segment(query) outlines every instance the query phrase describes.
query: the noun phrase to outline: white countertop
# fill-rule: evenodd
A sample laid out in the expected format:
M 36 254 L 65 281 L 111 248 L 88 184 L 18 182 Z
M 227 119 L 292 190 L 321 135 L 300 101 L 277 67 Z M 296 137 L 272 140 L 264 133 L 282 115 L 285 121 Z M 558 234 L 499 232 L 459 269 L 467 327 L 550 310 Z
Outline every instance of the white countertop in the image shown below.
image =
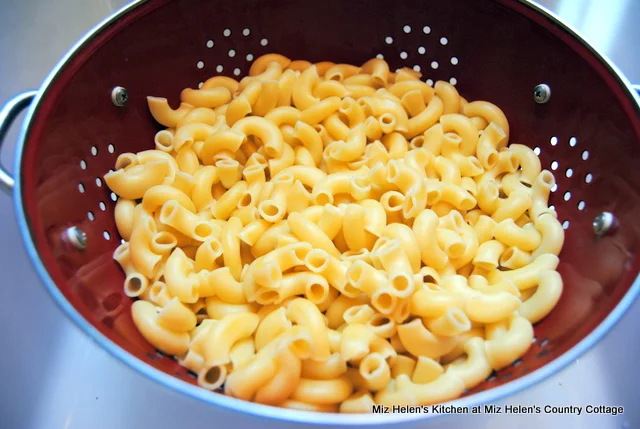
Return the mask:
M 133 428 L 240 427 L 230 413 L 216 411 L 212 407 L 164 389 L 121 364 L 83 335 L 58 309 L 40 284 L 22 247 L 10 198 L 0 194 L 0 343 L 3 352 L 0 361 L 0 428 L 23 429 L 82 429 Z M 479 415 L 451 416 L 423 425 L 429 428 L 474 427 L 483 428 L 640 428 L 640 388 L 637 358 L 640 354 L 640 303 L 636 302 L 621 322 L 602 342 L 563 372 L 503 403 L 514 405 L 620 405 L 625 407 L 625 414 L 616 416 L 604 415 Z M 0 0 L 0 103 L 22 90 L 37 88 L 44 77 L 71 45 L 95 24 L 125 3 L 121 0 Z M 614 61 L 633 82 L 640 83 L 640 58 L 635 54 L 640 37 L 640 0 L 546 0 L 540 2 L 560 14 Z M 0 155 L 4 165 L 11 165 L 16 132 L 14 127 Z M 286 427 L 272 421 L 264 421 L 263 428 Z

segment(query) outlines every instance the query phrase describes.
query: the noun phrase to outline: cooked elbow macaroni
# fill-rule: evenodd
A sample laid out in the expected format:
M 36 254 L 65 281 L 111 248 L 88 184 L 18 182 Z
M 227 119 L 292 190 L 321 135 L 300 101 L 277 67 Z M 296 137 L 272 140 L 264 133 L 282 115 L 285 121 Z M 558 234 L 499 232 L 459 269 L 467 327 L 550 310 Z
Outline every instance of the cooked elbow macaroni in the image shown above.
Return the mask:
M 360 65 L 292 61 L 278 53 L 258 57 L 244 80 L 214 76 L 198 90 L 184 89 L 178 109 L 172 109 L 165 98 L 147 97 L 153 119 L 167 128 L 154 134 L 155 150 L 121 155 L 104 181 L 120 197 L 113 212 L 123 243 L 113 255 L 125 273 L 125 294 L 138 300 L 131 306 L 134 324 L 149 343 L 196 373 L 199 386 L 258 403 L 305 410 L 354 413 L 371 412 L 373 404 L 430 404 L 455 398 L 528 351 L 535 323 L 550 313 L 562 294 L 562 278 L 556 270 L 565 234 L 547 200 L 554 177 L 526 145 L 508 145 L 509 125 L 502 110 L 487 101 L 466 101 L 451 84 L 439 80 L 432 88 L 413 70 L 390 71 L 387 62 L 377 58 Z

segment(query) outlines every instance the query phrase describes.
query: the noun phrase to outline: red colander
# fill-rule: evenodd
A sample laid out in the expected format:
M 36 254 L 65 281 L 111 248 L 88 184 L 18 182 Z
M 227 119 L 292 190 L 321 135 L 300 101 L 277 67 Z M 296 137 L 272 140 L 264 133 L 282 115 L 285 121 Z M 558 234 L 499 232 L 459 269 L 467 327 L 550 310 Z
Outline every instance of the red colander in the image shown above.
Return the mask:
M 535 342 L 525 356 L 495 374 L 451 404 L 471 406 L 496 400 L 536 383 L 564 368 L 596 343 L 623 315 L 640 291 L 638 276 L 640 265 L 640 100 L 623 76 L 577 34 L 546 11 L 526 2 L 511 0 L 357 0 L 347 1 L 259 0 L 212 1 L 196 0 L 156 0 L 137 2 L 117 12 L 79 42 L 49 75 L 40 90 L 15 96 L 0 113 L 0 143 L 19 111 L 30 105 L 16 151 L 15 180 L 0 168 L 0 188 L 12 192 L 25 248 L 48 292 L 69 317 L 86 333 L 121 361 L 169 388 L 212 404 L 212 412 L 234 411 L 238 420 L 258 425 L 260 416 L 301 423 L 338 425 L 419 424 L 432 414 L 345 415 L 323 414 L 281 409 L 242 401 L 197 387 L 195 378 L 174 360 L 161 354 L 143 339 L 133 324 L 130 313 L 131 300 L 123 294 L 123 274 L 111 255 L 120 242 L 113 215 L 116 196 L 108 190 L 101 178 L 113 166 L 118 153 L 150 149 L 158 127 L 147 109 L 146 95 L 166 95 L 173 106 L 178 104 L 180 91 L 218 74 L 234 77 L 247 75 L 252 59 L 273 51 L 291 58 L 359 64 L 378 55 L 394 68 L 409 67 L 421 71 L 425 79 L 450 81 L 467 100 L 483 99 L 502 107 L 511 123 L 511 141 L 535 147 L 544 167 L 554 172 L 558 184 L 550 199 L 567 234 L 558 269 L 566 285 L 561 300 L 548 317 L 535 326 Z

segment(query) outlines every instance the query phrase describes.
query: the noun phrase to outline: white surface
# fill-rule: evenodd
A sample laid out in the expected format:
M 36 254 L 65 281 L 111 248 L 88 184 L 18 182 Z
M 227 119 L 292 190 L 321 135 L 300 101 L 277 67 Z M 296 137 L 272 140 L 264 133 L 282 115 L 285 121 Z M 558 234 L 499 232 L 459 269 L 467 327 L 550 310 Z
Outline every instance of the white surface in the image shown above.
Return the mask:
M 236 416 L 168 391 L 125 367 L 95 345 L 68 321 L 49 298 L 33 271 L 20 242 L 10 198 L 0 194 L 0 328 L 0 342 L 3 351 L 0 368 L 0 428 L 67 429 L 226 427 L 247 427 L 248 423 L 239 423 Z M 448 417 L 420 427 L 436 428 L 467 427 L 490 428 L 631 428 L 640 426 L 638 367 L 637 358 L 640 354 L 640 303 L 636 303 L 618 326 L 598 346 L 561 374 L 505 402 L 514 405 L 623 405 L 626 413 L 615 417 L 598 415 L 497 415 Z M 18 0 L 0 0 L 0 103 L 19 91 L 38 87 L 44 77 L 69 47 L 91 27 L 124 3 L 120 0 L 58 0 L 54 1 Z M 633 81 L 640 82 L 640 67 L 637 56 L 631 55 L 640 39 L 636 25 L 640 17 L 640 2 L 633 0 L 604 1 L 598 0 L 543 1 L 543 3 L 560 13 L 614 60 Z M 5 166 L 11 163 L 15 128 L 1 154 Z M 261 428 L 288 427 L 271 421 L 261 421 Z

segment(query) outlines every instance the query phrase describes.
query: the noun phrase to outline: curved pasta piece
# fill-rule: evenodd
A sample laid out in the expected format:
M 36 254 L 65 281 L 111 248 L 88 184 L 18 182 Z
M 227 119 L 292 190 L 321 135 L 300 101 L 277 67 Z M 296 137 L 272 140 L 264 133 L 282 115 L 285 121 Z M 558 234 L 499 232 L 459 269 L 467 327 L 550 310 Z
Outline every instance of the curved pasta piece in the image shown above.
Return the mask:
M 301 72 L 305 70 L 313 65 L 311 62 L 304 60 L 293 60 L 288 67 L 289 69 Z
M 216 132 L 210 135 L 204 142 L 199 153 L 199 157 L 205 165 L 212 165 L 216 162 L 216 157 L 223 153 L 228 152 L 234 153 L 239 150 L 246 138 L 246 135 L 236 129 L 224 129 Z
M 517 225 L 512 218 L 504 220 L 494 226 L 493 234 L 497 240 L 507 246 L 514 246 L 525 251 L 533 251 L 539 248 L 542 240 L 542 236 L 536 229 L 533 224 L 529 224 L 522 228 Z M 540 253 L 551 253 L 544 251 Z M 545 223 L 544 220 L 541 225 Z
M 189 303 L 194 303 L 199 299 L 198 290 L 197 279 L 192 276 L 194 269 L 194 263 L 185 254 L 181 248 L 175 248 L 167 260 L 164 269 L 164 276 L 168 290 L 171 295 L 179 298 L 182 302 Z
M 544 169 L 536 178 L 532 186 L 532 200 L 531 207 L 529 210 L 529 215 L 534 220 L 544 213 L 548 213 L 555 217 L 557 217 L 556 211 L 548 207 L 548 201 L 551 190 L 556 183 L 554 176 L 550 171 Z
M 397 326 L 397 331 L 399 338 L 403 345 L 409 352 L 415 356 L 424 356 L 432 358 L 437 358 L 447 353 L 455 347 L 456 343 L 455 337 L 440 337 L 435 335 L 428 330 L 420 319 L 412 320 L 414 321 Z
M 118 232 L 124 240 L 129 240 L 134 226 L 133 220 L 134 216 L 134 212 L 136 205 L 135 201 L 129 199 L 119 198 L 114 209 L 114 216 Z
M 392 378 L 396 379 L 399 375 L 403 374 L 411 377 L 415 370 L 417 364 L 416 359 L 408 356 L 402 355 L 398 355 L 390 360 L 390 365 Z M 422 358 L 427 359 L 432 360 L 429 358 Z
M 425 384 L 419 384 L 413 383 L 408 375 L 401 374 L 395 379 L 395 383 L 391 384 L 386 388 L 377 393 L 374 398 L 377 404 L 392 406 L 393 405 L 428 405 L 447 401 L 459 397 L 465 389 L 465 383 L 458 375 L 445 373 L 433 381 Z
M 333 96 L 324 99 L 305 109 L 301 114 L 300 120 L 310 125 L 314 126 L 327 119 L 340 108 L 341 101 L 340 97 L 333 97 Z
M 273 357 L 266 353 L 256 355 L 247 365 L 229 374 L 224 383 L 224 394 L 244 400 L 249 400 L 254 396 L 256 391 L 267 384 L 275 375 L 277 371 L 277 367 Z
M 527 185 L 532 186 L 541 171 L 541 165 L 540 160 L 531 148 L 520 144 L 509 144 L 509 149 L 516 157 L 521 168 L 520 181 Z
M 502 291 L 496 291 L 488 294 L 484 293 L 475 294 L 465 303 L 464 310 L 471 321 L 485 324 L 498 322 L 508 317 L 521 306 L 521 302 L 519 298 L 510 293 Z
M 263 80 L 261 83 L 261 89 L 260 94 L 252 109 L 252 113 L 257 116 L 264 116 L 276 107 L 279 99 L 279 80 Z
M 289 106 L 280 106 L 268 112 L 264 117 L 266 119 L 273 123 L 279 127 L 286 124 L 289 125 L 295 125 L 299 121 L 301 114 L 300 110 L 296 109 L 295 107 Z
M 163 224 L 191 239 L 198 242 L 204 242 L 205 240 L 219 236 L 220 229 L 218 225 L 212 223 L 192 213 L 183 207 L 175 200 L 170 200 L 163 205 L 160 211 L 159 221 Z M 178 244 L 177 238 L 171 234 L 176 245 Z M 170 234 L 168 231 L 163 234 Z M 154 253 L 162 253 L 157 251 Z
M 342 229 L 346 244 L 350 250 L 355 251 L 362 249 L 370 250 L 375 243 L 377 237 L 365 229 L 366 210 L 362 206 L 355 204 L 348 204 L 344 212 Z
M 463 106 L 463 114 L 468 117 L 473 117 L 478 116 L 484 118 L 488 123 L 494 122 L 502 129 L 508 138 L 509 136 L 509 124 L 507 119 L 502 110 L 492 103 L 485 101 L 473 101 L 475 102 L 470 102 Z
M 358 101 L 372 116 L 379 116 L 385 114 L 391 115 L 395 121 L 395 130 L 402 133 L 409 132 L 410 121 L 406 112 L 401 104 L 389 99 L 385 99 L 373 97 L 365 97 Z
M 301 378 L 296 388 L 291 396 L 292 399 L 321 405 L 334 404 L 339 404 L 348 398 L 351 394 L 353 390 L 353 385 L 345 375 L 332 380 L 312 380 Z
M 245 94 L 241 94 L 234 98 L 229 104 L 225 112 L 226 125 L 232 126 L 239 120 L 249 115 L 252 111 L 252 106 L 250 101 Z
M 203 82 L 201 89 L 211 89 L 217 87 L 224 87 L 228 89 L 231 93 L 235 93 L 239 87 L 239 83 L 235 79 L 225 76 L 217 76 L 210 78 Z
M 383 230 L 381 236 L 387 237 L 393 240 L 398 240 L 410 264 L 412 270 L 415 274 L 420 270 L 421 258 L 420 246 L 416 235 L 412 229 L 406 225 L 397 223 L 393 223 L 386 226 Z
M 471 121 L 466 116 L 456 113 L 449 113 L 440 117 L 440 121 L 444 133 L 453 132 L 460 136 L 461 142 L 459 146 L 459 150 L 462 155 L 467 156 L 475 155 L 476 153 L 478 140 L 478 134 L 477 130 Z
M 292 213 L 287 220 L 289 226 L 292 232 L 302 240 L 311 243 L 313 246 L 324 250 L 332 256 L 339 257 L 340 253 L 335 246 L 335 245 L 324 233 L 319 227 L 311 222 L 302 215 L 297 213 Z
M 174 200 L 183 208 L 193 213 L 196 213 L 196 207 L 190 198 L 183 192 L 173 187 L 165 185 L 157 185 L 147 190 L 143 196 L 141 205 L 147 212 L 152 213 L 156 211 L 169 201 Z
M 154 305 L 144 300 L 138 300 L 133 303 L 131 307 L 133 322 L 144 338 L 156 348 L 167 354 L 174 355 L 180 355 L 185 354 L 189 346 L 189 333 L 175 331 L 162 327 L 158 322 L 158 311 Z
M 415 89 L 409 91 L 403 95 L 401 100 L 403 106 L 408 113 L 410 117 L 416 116 L 418 114 L 426 108 L 426 104 L 422 93 L 419 89 Z
M 378 270 L 369 264 L 363 261 L 355 261 L 348 269 L 346 273 L 347 282 L 355 288 L 363 292 L 370 297 L 373 297 L 378 290 L 384 288 L 388 281 L 387 277 L 385 276 L 384 272 Z
M 325 325 L 323 316 L 315 305 L 306 299 L 298 298 L 290 302 L 286 305 L 287 311 L 287 316 L 290 320 L 307 328 L 311 334 L 312 340 L 312 348 L 311 359 L 320 361 L 328 359 L 330 355 L 330 350 L 328 332 L 327 326 Z
M 375 334 L 374 330 L 370 326 L 363 324 L 350 324 L 343 329 L 340 346 L 340 354 L 345 361 L 357 361 L 363 358 L 372 352 L 377 352 L 382 354 L 386 358 L 397 355 L 395 351 L 385 339 Z
M 530 263 L 532 259 L 531 254 L 518 248 L 518 247 L 513 246 L 505 249 L 503 253 L 500 258 L 500 266 L 510 269 L 515 269 L 520 268 Z
M 141 210 L 140 220 L 134 222 L 134 227 L 131 234 L 130 241 L 130 251 L 132 264 L 138 272 L 149 278 L 153 278 L 161 263 L 162 256 L 152 252 L 151 247 L 152 240 L 157 231 L 155 223 L 153 219 L 148 213 Z
M 202 123 L 188 123 L 177 128 L 173 140 L 173 144 L 174 150 L 179 151 L 184 145 L 191 145 L 196 141 L 204 141 L 216 131 L 212 126 Z
M 425 109 L 417 115 L 409 119 L 408 124 L 408 131 L 402 133 L 408 140 L 424 132 L 435 124 L 442 115 L 444 110 L 444 106 L 442 100 L 437 96 L 433 96 L 427 105 L 426 109 Z
M 331 149 L 329 153 L 329 156 L 339 161 L 346 162 L 355 160 L 361 156 L 364 152 L 367 141 L 363 124 L 359 124 L 351 129 L 346 137 L 346 142 L 338 141 L 331 145 Z
M 158 313 L 157 320 L 158 325 L 163 328 L 179 332 L 188 332 L 194 329 L 196 326 L 197 321 L 195 313 L 188 307 L 181 303 L 179 299 L 174 297 L 162 307 Z
M 463 380 L 465 388 L 472 388 L 488 378 L 492 371 L 491 366 L 485 352 L 485 343 L 483 339 L 475 337 L 468 340 L 464 345 L 464 350 L 467 356 L 466 359 L 460 359 L 453 362 L 448 365 L 445 372 L 457 376 Z
M 250 68 L 249 72 L 249 76 L 254 76 L 262 74 L 267 68 L 270 64 L 274 62 L 279 64 L 282 69 L 288 67 L 291 62 L 290 59 L 280 54 L 270 53 L 269 54 L 265 54 L 255 59 Z
M 446 182 L 455 185 L 461 185 L 461 173 L 459 168 L 457 164 L 450 159 L 442 156 L 439 156 L 434 159 L 433 167 L 442 182 Z
M 445 313 L 439 317 L 423 321 L 427 329 L 435 335 L 446 337 L 453 337 L 469 331 L 471 328 L 471 322 L 465 313 L 457 308 L 453 307 L 447 309 Z
M 353 188 L 352 184 L 353 180 L 365 176 L 359 172 L 342 172 L 328 175 L 321 180 L 315 183 L 313 187 L 312 198 L 315 204 L 318 205 L 333 204 L 336 196 L 339 194 L 351 194 L 353 197 Z
M 502 149 L 507 143 L 507 136 L 503 130 L 493 122 L 486 127 L 478 139 L 476 155 L 482 166 L 486 169 L 492 169 L 498 163 L 498 150 Z
M 548 315 L 560 299 L 563 289 L 563 282 L 560 274 L 556 271 L 549 270 L 538 273 L 538 285 L 533 295 L 522 304 L 519 310 L 520 315 L 527 319 L 533 324 L 541 320 Z
M 439 223 L 439 218 L 432 210 L 425 210 L 416 217 L 412 228 L 415 234 L 419 239 L 420 249 L 422 262 L 426 265 L 434 268 L 440 271 L 448 261 L 448 256 L 438 245 L 436 237 L 436 229 Z
M 344 321 L 348 324 L 365 324 L 376 314 L 373 308 L 367 304 L 361 304 L 349 308 L 344 312 L 343 317 Z
M 119 169 L 104 175 L 105 182 L 111 190 L 121 197 L 133 200 L 141 198 L 149 189 L 162 184 L 172 172 L 171 164 L 162 160 L 158 160 L 145 163 L 141 165 L 137 165 L 126 169 Z
M 404 81 L 397 81 L 392 85 L 388 89 L 390 93 L 399 98 L 401 98 L 409 92 L 414 90 L 418 90 L 422 94 L 424 102 L 427 103 L 432 99 L 435 93 L 434 88 L 430 86 L 426 83 L 419 80 L 406 80 Z
M 416 315 L 430 318 L 439 317 L 445 314 L 448 309 L 453 308 L 463 309 L 465 304 L 465 299 L 458 294 L 447 291 L 423 288 L 416 291 L 411 298 L 411 306 L 410 313 Z
M 356 102 L 356 100 L 351 97 L 344 97 L 342 101 L 338 112 L 346 117 L 349 127 L 352 128 L 364 122 L 366 118 L 364 110 L 360 104 Z
M 520 291 L 521 291 L 537 286 L 537 279 L 536 277 L 538 272 L 548 270 L 555 270 L 559 263 L 559 258 L 553 254 L 543 254 L 538 256 L 529 264 L 521 268 L 508 271 L 493 271 L 490 273 L 488 278 L 491 283 L 495 283 L 501 279 L 506 278 L 514 282 Z
M 259 317 L 253 313 L 232 313 L 222 318 L 211 330 L 204 342 L 203 346 L 205 361 L 209 365 L 222 365 L 230 362 L 229 353 L 232 347 L 236 342 L 253 334 L 259 323 Z
M 284 307 L 280 307 L 273 311 L 263 318 L 256 329 L 254 337 L 255 345 L 256 350 L 260 350 L 281 334 L 285 333 L 293 326 L 287 317 L 286 309 Z
M 160 130 L 155 134 L 154 138 L 154 142 L 156 150 L 159 150 L 164 152 L 169 153 L 173 150 L 174 146 L 173 147 L 173 142 L 174 134 L 167 130 Z
M 560 255 L 559 254 L 563 246 L 565 234 L 561 224 L 554 216 L 548 213 L 543 213 L 535 219 L 534 223 L 536 229 L 540 234 L 542 238 L 540 244 L 533 252 L 531 256 L 534 258 L 544 254 Z
M 342 98 L 349 96 L 349 92 L 345 86 L 340 82 L 332 80 L 325 80 L 319 82 L 313 90 L 313 95 L 320 100 L 330 97 L 336 96 Z M 318 71 L 319 75 L 322 75 L 319 69 Z
M 457 114 L 460 110 L 461 102 L 461 98 L 457 90 L 453 85 L 448 82 L 442 81 L 437 81 L 434 86 L 434 90 L 436 95 L 442 99 L 444 107 L 444 115 L 453 114 Z
M 506 330 L 492 338 L 485 340 L 485 350 L 489 363 L 493 369 L 498 370 L 510 364 L 521 356 L 524 355 L 531 345 L 534 334 L 532 324 L 526 318 L 519 316 L 515 316 L 509 319 Z
M 166 98 L 147 96 L 147 104 L 152 115 L 155 120 L 162 125 L 168 127 L 175 127 L 182 118 L 190 111 L 194 108 L 194 106 L 186 102 L 181 103 L 178 109 L 171 109 Z
M 222 255 L 222 246 L 219 240 L 215 237 L 211 237 L 201 244 L 196 251 L 194 268 L 196 272 L 204 270 L 210 271 L 219 268 L 216 260 Z
M 301 110 L 307 109 L 320 101 L 313 95 L 313 90 L 319 80 L 317 69 L 314 65 L 305 69 L 294 83 L 292 89 L 292 101 L 295 107 Z
M 491 271 L 497 269 L 499 264 L 499 259 L 506 247 L 499 241 L 495 240 L 488 240 L 479 245 L 477 252 L 472 261 L 473 265 L 487 271 Z
M 326 70 L 324 75 L 325 79 L 330 80 L 336 80 L 340 82 L 349 77 L 357 74 L 361 72 L 361 68 L 353 65 L 347 64 L 336 64 Z
M 367 391 L 361 390 L 352 395 L 341 403 L 339 409 L 339 413 L 366 413 L 370 412 L 373 408 L 375 404 L 373 397 Z
M 182 91 L 180 97 L 182 101 L 196 107 L 204 107 L 213 108 L 221 106 L 231 100 L 232 96 L 228 88 L 222 86 L 209 89 L 198 89 L 198 90 L 187 88 Z
M 519 190 L 511 193 L 506 200 L 502 201 L 502 199 L 498 204 L 498 208 L 492 213 L 492 217 L 497 223 L 509 218 L 514 219 L 518 219 L 530 209 L 532 205 L 532 200 L 531 196 L 528 192 Z
M 288 349 L 283 349 L 274 358 L 276 369 L 275 374 L 271 380 L 257 390 L 254 399 L 255 402 L 269 405 L 277 405 L 291 396 L 299 384 L 301 377 L 301 362 L 299 358 Z
M 380 390 L 387 386 L 391 379 L 391 371 L 389 365 L 381 354 L 377 353 L 371 353 L 362 359 L 359 366 L 359 372 L 364 381 L 364 386 L 367 390 L 374 391 Z
M 275 158 L 279 157 L 282 153 L 284 144 L 282 134 L 276 125 L 263 118 L 255 117 L 246 117 L 236 122 L 231 129 L 245 135 L 245 140 L 247 136 L 253 136 L 259 138 L 263 143 L 265 154 L 270 157 Z

